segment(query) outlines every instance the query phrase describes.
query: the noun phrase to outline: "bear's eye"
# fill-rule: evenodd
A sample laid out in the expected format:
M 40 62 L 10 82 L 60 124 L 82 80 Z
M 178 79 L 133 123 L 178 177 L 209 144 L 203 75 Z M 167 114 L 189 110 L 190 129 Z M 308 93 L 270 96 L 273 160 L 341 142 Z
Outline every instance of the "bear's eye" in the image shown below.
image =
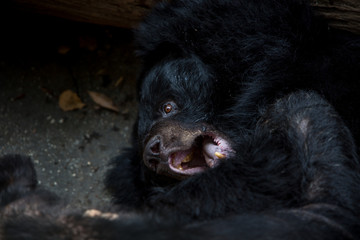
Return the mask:
M 168 103 L 169 104 L 164 105 L 164 112 L 168 114 L 169 113 L 172 111 L 172 105 Z
M 173 114 L 177 112 L 177 106 L 174 102 L 170 101 L 172 102 L 166 102 L 166 103 L 162 105 L 162 111 L 161 111 L 163 115 L 164 116 L 168 116 Z

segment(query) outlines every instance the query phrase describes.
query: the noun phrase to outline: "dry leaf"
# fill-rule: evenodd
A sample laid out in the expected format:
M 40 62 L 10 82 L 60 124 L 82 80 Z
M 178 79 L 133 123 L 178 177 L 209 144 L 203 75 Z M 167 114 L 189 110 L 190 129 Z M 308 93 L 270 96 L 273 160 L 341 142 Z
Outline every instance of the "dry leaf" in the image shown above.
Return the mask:
M 93 101 L 100 106 L 107 109 L 112 110 L 116 112 L 120 112 L 119 111 L 118 107 L 116 107 L 111 99 L 103 94 L 96 92 L 92 91 L 88 91 L 89 94 Z
M 96 75 L 105 75 L 107 73 L 106 69 L 101 69 L 97 71 Z
M 58 51 L 59 54 L 63 55 L 67 54 L 70 50 L 70 47 L 63 45 L 64 46 L 59 46 Z
M 114 86 L 117 87 L 122 84 L 122 83 L 124 79 L 125 78 L 121 76 L 116 82 Z
M 77 109 L 82 109 L 85 105 L 81 100 L 76 93 L 70 90 L 65 90 L 67 91 L 62 92 L 60 96 L 59 97 L 59 107 L 64 111 L 69 111 Z

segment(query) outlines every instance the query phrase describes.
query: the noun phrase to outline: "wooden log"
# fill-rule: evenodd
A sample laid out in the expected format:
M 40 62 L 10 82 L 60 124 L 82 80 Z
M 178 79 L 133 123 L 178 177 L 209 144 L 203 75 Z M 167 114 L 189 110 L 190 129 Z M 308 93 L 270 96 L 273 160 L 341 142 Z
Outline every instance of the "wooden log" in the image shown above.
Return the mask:
M 94 23 L 96 24 L 113 26 L 125 28 L 131 28 L 137 25 L 142 18 L 148 13 L 155 3 L 160 0 L 13 0 L 13 7 L 17 9 L 49 15 L 63 18 L 83 22 Z
M 73 20 L 98 24 L 129 28 L 135 27 L 159 0 L 12 0 L 16 8 L 44 14 L 46 14 Z M 360 34 L 360 0 L 309 0 L 316 12 L 328 19 L 330 26 Z
M 330 26 L 339 29 L 341 29 L 360 34 L 360 0 L 309 0 L 314 9 L 316 13 L 325 17 L 328 21 Z

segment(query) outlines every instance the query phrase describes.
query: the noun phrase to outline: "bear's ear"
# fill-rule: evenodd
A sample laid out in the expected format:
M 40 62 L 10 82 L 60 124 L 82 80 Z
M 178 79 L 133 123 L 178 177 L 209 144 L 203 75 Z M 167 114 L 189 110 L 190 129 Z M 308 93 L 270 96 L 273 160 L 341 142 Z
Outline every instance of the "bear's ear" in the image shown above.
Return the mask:
M 10 196 L 18 196 L 35 189 L 37 185 L 37 178 L 35 169 L 32 161 L 29 157 L 18 155 L 6 155 L 0 158 L 0 204 L 4 203 L 6 198 L 8 202 Z

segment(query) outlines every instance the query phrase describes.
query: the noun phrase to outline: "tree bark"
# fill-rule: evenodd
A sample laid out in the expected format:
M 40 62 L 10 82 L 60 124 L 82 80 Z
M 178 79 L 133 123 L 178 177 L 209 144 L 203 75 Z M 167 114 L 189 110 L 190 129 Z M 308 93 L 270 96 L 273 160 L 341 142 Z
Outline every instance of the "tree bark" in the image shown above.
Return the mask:
M 13 0 L 13 7 L 27 11 L 54 16 L 77 21 L 84 22 L 127 28 L 135 27 L 150 10 L 158 0 Z
M 12 0 L 17 8 L 34 12 L 56 16 L 77 21 L 88 22 L 97 24 L 114 26 L 126 28 L 134 28 L 159 0 Z M 345 30 L 360 34 L 360 0 L 309 0 L 311 4 L 314 8 L 316 13 L 323 16 L 328 20 L 331 27 Z
M 360 0 L 309 0 L 314 9 L 316 13 L 325 17 L 328 21 L 330 26 L 339 29 L 341 29 L 360 34 Z

